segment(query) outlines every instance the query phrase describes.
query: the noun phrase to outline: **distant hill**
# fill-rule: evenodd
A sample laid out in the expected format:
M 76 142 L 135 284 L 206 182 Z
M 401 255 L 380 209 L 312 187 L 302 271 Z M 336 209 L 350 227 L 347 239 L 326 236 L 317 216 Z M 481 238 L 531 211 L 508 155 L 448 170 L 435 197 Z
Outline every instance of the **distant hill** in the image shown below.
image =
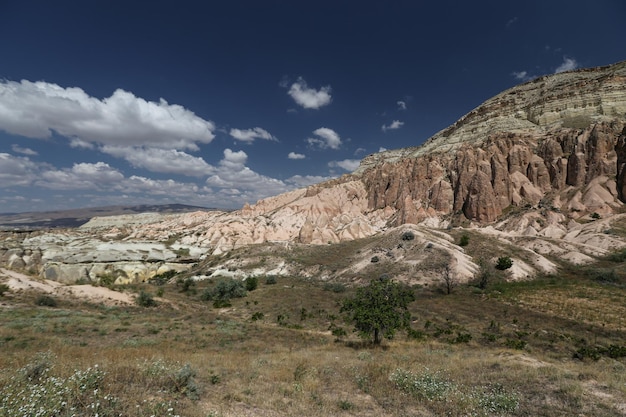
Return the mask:
M 165 213 L 181 213 L 197 211 L 212 211 L 216 209 L 197 206 L 193 206 L 181 204 L 167 204 L 163 205 L 110 206 L 39 212 L 9 213 L 0 213 L 0 230 L 29 230 L 55 228 L 72 228 L 81 226 L 95 216 L 102 217 L 118 215 L 144 213 L 148 212 Z

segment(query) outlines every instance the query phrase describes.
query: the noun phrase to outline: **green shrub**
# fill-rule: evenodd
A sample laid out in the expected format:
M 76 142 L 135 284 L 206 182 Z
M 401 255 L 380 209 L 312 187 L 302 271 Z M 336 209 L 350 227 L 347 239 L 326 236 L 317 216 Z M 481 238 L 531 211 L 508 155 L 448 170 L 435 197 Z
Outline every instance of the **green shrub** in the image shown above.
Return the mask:
M 277 283 L 277 279 L 276 276 L 267 276 L 265 282 L 268 285 L 272 285 Z
M 256 277 L 247 277 L 245 281 L 245 289 L 248 291 L 254 291 L 258 286 L 258 278 Z
M 141 291 L 137 297 L 135 301 L 138 306 L 145 307 L 153 307 L 157 305 L 156 301 L 154 300 L 152 295 L 150 293 L 143 291 Z
M 100 286 L 104 286 L 105 287 L 110 288 L 114 285 L 117 278 L 114 274 L 106 274 L 98 277 L 98 282 Z
M 595 281 L 602 283 L 611 284 L 615 284 L 620 282 L 620 279 L 617 274 L 613 269 L 607 269 L 600 268 L 596 269 L 589 269 L 588 276 Z
M 504 257 L 499 257 L 496 264 L 496 269 L 501 270 L 505 270 L 511 268 L 513 264 L 513 262 L 511 258 L 507 256 L 502 256 Z
M 48 295 L 39 295 L 35 301 L 35 304 L 39 306 L 54 307 L 56 307 L 58 303 L 56 299 Z
M 463 234 L 461 237 L 459 242 L 459 246 L 467 246 L 469 243 L 470 238 L 468 234 Z
M 4 294 L 4 293 L 9 291 L 11 289 L 5 284 L 0 284 L 0 296 L 1 298 Z
M 346 291 L 346 287 L 344 284 L 340 283 L 333 283 L 327 282 L 329 283 L 325 283 L 323 287 L 324 291 L 331 291 L 335 293 L 342 293 Z
M 607 256 L 607 260 L 608 260 L 612 262 L 625 262 L 626 260 L 626 248 L 624 248 L 620 251 L 617 251 Z
M 160 286 L 165 284 L 172 278 L 178 274 L 175 270 L 169 270 L 160 274 L 157 274 L 150 278 L 148 280 L 149 283 Z
M 217 282 L 217 283 L 213 289 L 208 288 L 202 293 L 201 298 L 204 301 L 213 301 L 213 306 L 216 308 L 230 307 L 232 305 L 229 301 L 233 298 L 240 298 L 246 296 L 246 289 L 242 281 L 229 278 L 224 278 Z
M 178 279 L 176 283 L 179 288 L 180 286 L 180 292 L 186 293 L 189 292 L 195 292 L 196 281 L 190 277 L 186 277 L 188 278 L 182 278 Z
M 256 312 L 252 315 L 251 320 L 253 321 L 262 320 L 264 317 L 264 313 L 260 312 Z
M 602 218 L 601 217 L 601 215 L 596 212 L 595 212 L 590 215 L 590 217 L 595 220 Z
M 406 231 L 402 234 L 401 239 L 405 241 L 409 241 L 414 240 L 415 236 L 413 232 L 411 231 Z

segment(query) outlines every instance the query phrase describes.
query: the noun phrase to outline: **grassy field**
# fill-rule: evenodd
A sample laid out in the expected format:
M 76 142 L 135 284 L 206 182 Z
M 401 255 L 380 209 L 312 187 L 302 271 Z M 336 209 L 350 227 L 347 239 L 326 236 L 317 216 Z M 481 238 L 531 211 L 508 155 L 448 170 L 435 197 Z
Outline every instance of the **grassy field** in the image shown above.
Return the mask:
M 411 304 L 412 328 L 376 348 L 357 338 L 338 310 L 343 299 L 350 296 L 354 289 L 340 284 L 325 284 L 297 278 L 277 277 L 274 285 L 261 278 L 257 288 L 225 308 L 216 308 L 201 295 L 216 282 L 199 282 L 194 285 L 171 284 L 124 287 L 117 290 L 155 294 L 162 291 L 155 307 L 98 305 L 69 299 L 56 299 L 56 306 L 43 306 L 37 293 L 6 293 L 0 299 L 0 416 L 248 416 L 509 416 L 626 416 L 626 317 L 624 277 L 619 273 L 610 280 L 599 280 L 593 269 L 579 269 L 518 284 L 494 280 L 483 290 L 471 285 L 458 285 L 451 294 L 432 286 L 415 288 L 416 301 Z M 623 261 L 594 267 L 600 269 L 624 265 Z

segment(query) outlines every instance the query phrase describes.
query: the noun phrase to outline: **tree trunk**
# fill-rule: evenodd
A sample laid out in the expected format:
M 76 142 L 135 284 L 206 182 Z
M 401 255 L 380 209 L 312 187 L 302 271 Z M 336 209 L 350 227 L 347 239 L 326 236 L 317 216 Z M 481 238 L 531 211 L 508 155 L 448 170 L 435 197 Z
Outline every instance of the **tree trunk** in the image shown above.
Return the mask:
M 377 329 L 374 329 L 374 344 L 376 345 L 380 345 L 382 340 L 379 329 L 375 328 Z

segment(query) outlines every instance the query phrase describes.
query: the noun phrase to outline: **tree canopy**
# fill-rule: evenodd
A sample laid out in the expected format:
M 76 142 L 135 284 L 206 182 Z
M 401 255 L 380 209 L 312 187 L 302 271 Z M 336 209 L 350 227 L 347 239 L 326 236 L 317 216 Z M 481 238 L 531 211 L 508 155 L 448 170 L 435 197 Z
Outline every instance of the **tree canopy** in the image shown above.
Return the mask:
M 410 327 L 410 316 L 407 305 L 415 299 L 413 292 L 410 288 L 388 279 L 382 278 L 376 280 L 372 280 L 368 286 L 357 289 L 355 297 L 344 300 L 340 311 L 348 313 L 350 320 L 354 322 L 356 330 L 365 338 L 373 337 L 373 344 L 380 345 L 383 337 L 392 338 L 397 329 Z

